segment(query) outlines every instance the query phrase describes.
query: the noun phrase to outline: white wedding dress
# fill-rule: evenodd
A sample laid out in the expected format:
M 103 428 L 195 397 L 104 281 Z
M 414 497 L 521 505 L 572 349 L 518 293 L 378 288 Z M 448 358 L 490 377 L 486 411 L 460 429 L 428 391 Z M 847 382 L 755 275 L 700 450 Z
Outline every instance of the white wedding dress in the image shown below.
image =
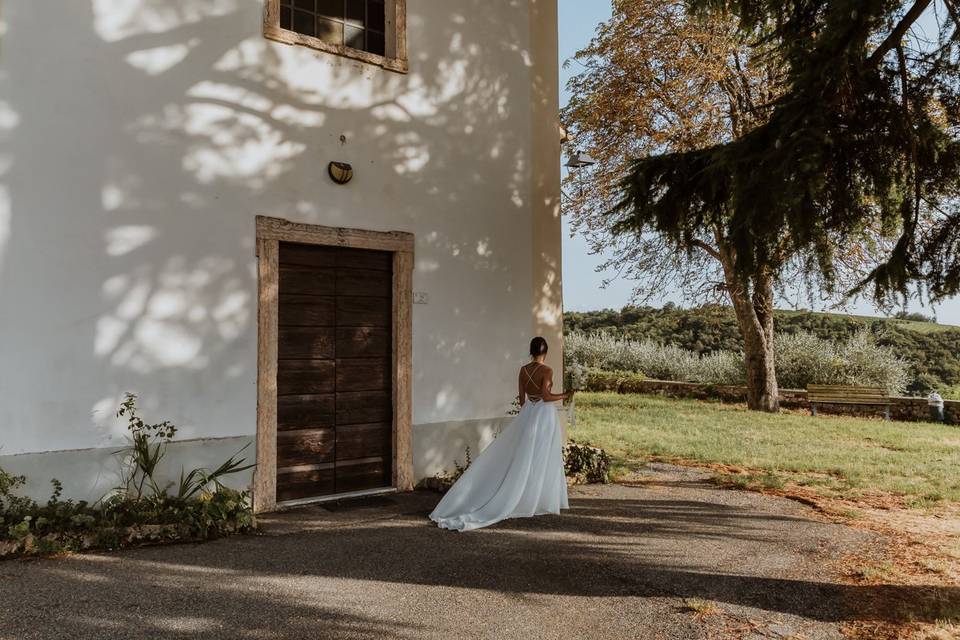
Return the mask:
M 539 396 L 528 394 L 528 398 L 515 418 L 473 462 L 443 498 L 429 517 L 441 528 L 464 531 L 485 527 L 505 519 L 558 513 L 569 508 L 562 450 L 562 435 L 555 403 L 542 401 Z

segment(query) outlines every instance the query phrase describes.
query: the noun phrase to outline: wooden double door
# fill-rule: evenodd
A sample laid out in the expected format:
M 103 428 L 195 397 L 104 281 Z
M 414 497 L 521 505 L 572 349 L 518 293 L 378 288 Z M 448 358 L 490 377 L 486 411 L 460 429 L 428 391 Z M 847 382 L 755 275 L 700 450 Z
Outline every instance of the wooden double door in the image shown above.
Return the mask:
M 280 242 L 279 247 L 279 283 L 277 397 L 277 501 L 286 501 L 388 487 L 392 485 L 393 364 L 393 254 L 388 252 Z

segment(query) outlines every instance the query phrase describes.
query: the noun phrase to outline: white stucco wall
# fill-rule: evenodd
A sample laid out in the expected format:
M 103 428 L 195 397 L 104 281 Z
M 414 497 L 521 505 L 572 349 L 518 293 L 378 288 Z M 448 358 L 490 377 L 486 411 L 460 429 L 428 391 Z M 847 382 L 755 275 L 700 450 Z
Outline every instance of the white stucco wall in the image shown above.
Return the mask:
M 528 0 L 408 0 L 409 74 L 403 75 L 313 51 L 267 41 L 260 35 L 262 0 L 80 0 L 49 5 L 31 0 L 10 0 L 3 5 L 0 45 L 0 461 L 12 454 L 116 446 L 124 440 L 124 425 L 111 417 L 125 390 L 138 393 L 147 418 L 174 420 L 184 439 L 248 436 L 255 434 L 256 290 L 253 217 L 259 214 L 318 224 L 416 233 L 415 289 L 428 295 L 428 304 L 414 306 L 414 423 L 427 425 L 499 418 L 515 394 L 514 368 L 523 361 L 532 326 L 531 128 L 537 112 L 532 103 L 531 25 Z M 325 175 L 330 160 L 351 162 L 357 175 L 350 185 L 338 188 Z

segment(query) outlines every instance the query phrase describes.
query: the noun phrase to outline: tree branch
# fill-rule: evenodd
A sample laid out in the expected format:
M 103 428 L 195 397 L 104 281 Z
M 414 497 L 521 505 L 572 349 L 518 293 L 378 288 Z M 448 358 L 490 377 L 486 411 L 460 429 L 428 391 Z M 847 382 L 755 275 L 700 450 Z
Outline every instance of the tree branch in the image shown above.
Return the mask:
M 709 255 L 719 261 L 721 261 L 721 257 L 719 252 L 713 247 L 706 243 L 698 239 L 693 241 L 693 245 L 701 249 Z
M 911 8 L 893 30 L 874 52 L 870 56 L 867 61 L 869 65 L 874 65 L 878 64 L 888 52 L 898 46 L 907 30 L 917 21 L 929 5 L 932 0 L 917 0 Z
M 944 4 L 948 11 L 951 17 L 954 21 L 956 26 L 960 27 L 960 17 L 956 8 L 953 3 L 953 0 L 944 0 Z
M 735 50 L 733 53 L 733 57 L 736 73 L 739 77 L 743 91 L 743 98 L 749 112 L 755 116 L 756 116 L 756 108 L 752 99 L 751 87 L 746 73 L 745 73 L 740 61 L 739 52 Z
M 914 185 L 914 215 L 912 228 L 916 228 L 919 218 L 921 194 L 922 193 L 918 166 L 918 156 L 916 136 L 911 136 L 911 163 Z M 898 44 L 896 48 L 898 56 L 899 68 L 899 72 L 902 88 L 902 103 L 905 120 L 910 122 L 910 109 L 908 95 L 909 88 L 907 64 L 905 54 L 902 46 Z

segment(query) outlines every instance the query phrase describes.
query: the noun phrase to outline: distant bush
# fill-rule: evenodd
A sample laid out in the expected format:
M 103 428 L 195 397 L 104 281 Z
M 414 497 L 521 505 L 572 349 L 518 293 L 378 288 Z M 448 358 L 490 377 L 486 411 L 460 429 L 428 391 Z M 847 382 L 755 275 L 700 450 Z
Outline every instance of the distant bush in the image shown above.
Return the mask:
M 894 317 L 901 320 L 912 321 L 917 322 L 936 323 L 936 318 L 932 316 L 927 316 L 921 313 L 903 311 L 896 313 Z
M 910 379 L 909 363 L 897 356 L 893 348 L 879 345 L 868 332 L 862 331 L 838 347 L 837 351 L 842 373 L 842 378 L 845 383 L 881 386 L 887 388 L 890 393 L 897 394 L 904 392 Z
M 621 371 L 606 371 L 598 369 L 588 369 L 587 380 L 585 390 L 595 392 L 614 392 L 629 393 L 641 391 L 641 383 L 648 379 L 642 373 Z
M 643 383 L 648 379 L 642 373 L 626 373 L 620 383 L 618 391 L 622 393 L 640 393 L 644 390 Z
M 716 384 L 744 384 L 743 358 L 738 354 L 727 352 L 715 352 L 703 356 L 676 346 L 618 338 L 604 333 L 585 334 L 572 332 L 565 340 L 565 356 L 569 362 L 578 362 L 591 369 L 606 372 L 613 372 L 612 377 L 604 381 L 596 371 L 591 371 L 590 388 L 596 390 L 605 385 L 612 390 L 622 382 L 623 372 L 640 373 L 651 379 L 697 382 Z
M 622 383 L 631 375 L 639 375 L 642 379 L 643 375 L 630 372 L 616 371 L 605 371 L 600 369 L 592 368 L 588 370 L 586 390 L 594 392 L 618 392 Z
M 804 388 L 810 384 L 842 384 L 885 387 L 890 393 L 897 394 L 904 392 L 910 377 L 909 364 L 897 356 L 892 348 L 878 345 L 874 337 L 865 331 L 861 331 L 838 345 L 804 332 L 779 336 L 775 345 L 778 384 L 783 388 Z
M 859 333 L 869 331 L 878 345 L 892 348 L 895 354 L 910 364 L 906 392 L 924 397 L 933 389 L 947 397 L 960 399 L 960 328 L 928 322 L 922 323 L 834 314 L 777 310 L 775 314 L 775 328 L 778 342 L 791 335 L 807 332 L 834 345 L 840 345 Z M 726 306 L 707 306 L 688 310 L 669 304 L 661 308 L 628 306 L 622 309 L 564 313 L 566 334 L 603 332 L 635 341 L 669 344 L 700 354 L 723 352 L 737 355 L 744 347 L 733 310 Z M 905 314 L 902 318 L 919 321 L 921 317 Z
M 718 351 L 702 355 L 677 346 L 619 338 L 606 333 L 587 334 L 575 332 L 566 337 L 565 356 L 569 362 L 577 362 L 589 368 L 588 389 L 595 391 L 626 391 L 632 375 L 638 374 L 653 379 L 723 385 L 741 385 L 745 383 L 743 354 L 729 351 Z M 909 364 L 897 356 L 892 348 L 879 345 L 869 333 L 862 331 L 836 344 L 805 332 L 800 332 L 778 336 L 775 346 L 776 371 L 780 388 L 804 388 L 809 384 L 844 384 L 885 387 L 892 393 L 902 393 L 910 379 Z
M 804 389 L 808 384 L 839 384 L 843 382 L 841 374 L 842 364 L 839 360 L 836 350 L 830 342 L 818 338 L 811 333 L 801 332 L 777 336 L 775 342 L 775 362 L 778 385 L 782 388 Z
M 733 385 L 742 385 L 746 382 L 743 355 L 739 353 L 720 351 L 700 356 L 698 366 L 692 381 L 712 384 Z

